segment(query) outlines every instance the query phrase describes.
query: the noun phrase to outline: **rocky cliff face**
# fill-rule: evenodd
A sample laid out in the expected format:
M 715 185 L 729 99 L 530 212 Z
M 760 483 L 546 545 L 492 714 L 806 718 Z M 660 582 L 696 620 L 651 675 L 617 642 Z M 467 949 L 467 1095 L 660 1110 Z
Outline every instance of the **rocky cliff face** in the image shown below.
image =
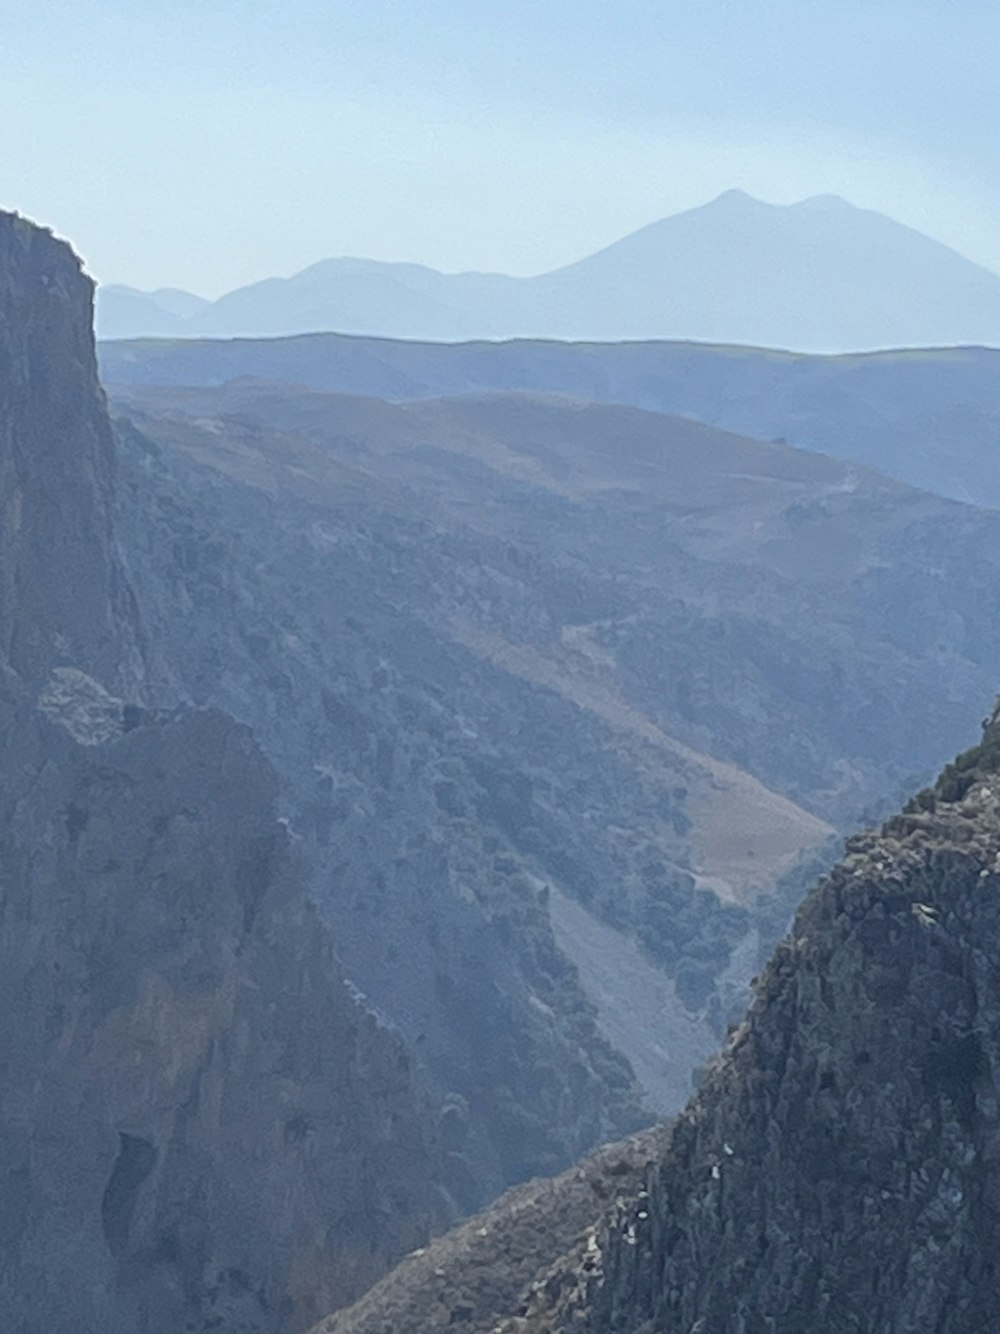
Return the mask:
M 940 783 L 877 833 L 851 841 L 847 857 L 804 904 L 792 935 L 767 970 L 748 1018 L 734 1036 L 705 1089 L 673 1128 L 670 1144 L 639 1192 L 620 1202 L 590 1245 L 590 1254 L 551 1275 L 535 1316 L 512 1327 L 528 1330 L 669 1331 L 850 1330 L 897 1334 L 919 1329 L 962 1334 L 993 1329 L 1000 1214 L 997 1117 L 1000 1059 L 1000 722 L 994 717 L 982 744 L 946 770 Z
M 356 1304 L 319 1322 L 312 1334 L 431 1334 L 436 1330 L 492 1331 L 505 1312 L 519 1309 L 533 1284 L 575 1244 L 580 1236 L 616 1198 L 640 1189 L 649 1163 L 661 1152 L 666 1132 L 662 1126 L 651 1128 L 616 1144 L 603 1147 L 555 1179 L 536 1179 L 509 1191 L 495 1203 L 430 1246 L 412 1253 Z
M 5 1328 L 146 1331 L 295 1329 L 360 1291 L 403 1251 L 420 1242 L 430 1209 L 429 1152 L 403 1048 L 342 987 L 326 936 L 307 904 L 285 831 L 275 818 L 275 779 L 245 730 L 217 713 L 153 718 L 89 750 L 45 718 L 7 714 L 3 730 L 3 929 L 0 933 L 0 1127 L 0 1176 L 7 1184 L 0 1210 L 4 1243 L 0 1305 Z
M 86 662 L 110 687 L 121 685 L 134 694 L 141 675 L 134 614 L 115 554 L 111 522 L 114 450 L 103 394 L 98 385 L 92 331 L 93 286 L 69 247 L 16 215 L 0 213 L 0 655 L 24 678 L 40 683 L 54 665 Z
M 435 1145 L 404 1047 L 346 988 L 277 811 L 277 782 L 246 729 L 218 712 L 159 711 L 123 700 L 106 687 L 136 679 L 137 619 L 114 547 L 111 438 L 93 371 L 89 287 L 68 249 L 17 218 L 0 217 L 0 475 L 3 479 L 0 728 L 0 1327 L 22 1334 L 73 1328 L 84 1334 L 176 1334 L 180 1330 L 284 1334 L 358 1295 L 392 1260 L 424 1238 L 438 1212 Z
M 916 1330 L 977 1334 L 995 1328 L 996 1252 L 1000 1236 L 1000 1081 L 1000 718 L 993 718 L 980 745 L 947 768 L 940 781 L 879 831 L 851 840 L 845 858 L 809 897 L 758 986 L 754 1003 L 689 1107 L 671 1126 L 627 1149 L 605 1203 L 585 1200 L 569 1177 L 553 1184 L 552 1212 L 575 1221 L 579 1234 L 569 1253 L 555 1262 L 512 1197 L 498 1220 L 484 1219 L 502 1244 L 475 1258 L 460 1234 L 431 1248 L 422 1277 L 404 1265 L 356 1307 L 323 1327 L 338 1334 L 445 1328 L 460 1316 L 464 1328 L 491 1334 L 692 1334 L 840 1334 L 909 1334 Z M 518 1301 L 489 1282 L 490 1266 L 509 1267 L 509 1251 L 538 1258 Z M 431 1312 L 421 1325 L 391 1319 L 402 1286 L 407 1309 Z M 448 1296 L 447 1313 L 433 1308 L 434 1283 Z M 645 1171 L 634 1169 L 643 1152 L 651 1159 Z

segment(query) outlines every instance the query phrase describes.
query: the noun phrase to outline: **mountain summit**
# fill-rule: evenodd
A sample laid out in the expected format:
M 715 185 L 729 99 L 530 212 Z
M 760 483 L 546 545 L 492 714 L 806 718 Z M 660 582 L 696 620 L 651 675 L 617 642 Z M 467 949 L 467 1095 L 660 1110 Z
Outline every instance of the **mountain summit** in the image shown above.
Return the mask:
M 421 266 L 344 258 L 322 261 L 289 278 L 273 278 L 236 290 L 204 306 L 189 297 L 183 307 L 152 294 L 109 288 L 99 294 L 98 325 L 102 337 L 165 336 L 274 336 L 326 331 L 448 341 L 482 338 L 536 337 L 585 340 L 665 338 L 769 346 L 824 352 L 906 346 L 996 343 L 1000 340 L 1000 277 L 944 245 L 881 214 L 856 207 L 835 195 L 819 195 L 788 206 L 771 205 L 733 188 L 707 204 L 662 219 L 573 264 L 528 279 L 481 273 L 446 274 Z

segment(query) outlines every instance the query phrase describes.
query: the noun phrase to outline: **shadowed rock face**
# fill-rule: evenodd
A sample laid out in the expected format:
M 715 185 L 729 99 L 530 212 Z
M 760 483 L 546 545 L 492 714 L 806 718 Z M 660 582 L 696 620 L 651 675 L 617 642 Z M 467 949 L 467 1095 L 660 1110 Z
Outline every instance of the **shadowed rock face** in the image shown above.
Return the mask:
M 423 1334 L 437 1330 L 491 1331 L 502 1313 L 517 1309 L 538 1274 L 547 1271 L 616 1196 L 640 1189 L 645 1169 L 663 1147 L 665 1127 L 654 1127 L 616 1144 L 603 1147 L 557 1178 L 537 1179 L 512 1189 L 495 1203 L 430 1246 L 412 1253 L 356 1304 L 319 1322 L 312 1334 Z
M 583 803 L 551 763 L 553 752 L 584 786 L 586 804 L 619 811 L 639 785 L 593 723 L 573 704 L 511 679 L 423 618 L 428 598 L 479 604 L 521 594 L 503 550 L 459 542 L 417 517 L 350 493 L 341 507 L 300 506 L 291 474 L 260 490 L 205 467 L 122 424 L 123 541 L 155 651 L 153 672 L 164 693 L 222 707 L 250 723 L 281 774 L 283 799 L 298 845 L 311 863 L 313 896 L 330 923 L 348 974 L 403 1034 L 440 1096 L 449 1188 L 465 1211 L 480 1207 L 514 1182 L 559 1171 L 598 1143 L 625 1134 L 644 1121 L 631 1071 L 598 1030 L 593 1007 L 552 930 L 546 884 L 527 848 L 529 833 L 541 857 L 564 851 L 562 877 L 587 878 L 597 895 L 621 890 L 614 866 L 579 847 Z M 310 495 L 325 500 L 323 473 L 307 478 Z M 685 1095 L 690 1068 L 678 1062 Z M 667 782 L 651 772 L 658 796 Z
M 91 322 L 93 286 L 68 246 L 15 215 L 0 213 L 0 655 L 27 680 L 43 681 L 52 665 L 84 662 L 109 685 L 135 689 L 140 670 L 130 598 L 115 557 L 110 510 L 114 467 L 113 444 L 103 396 L 98 384 Z
M 139 679 L 137 622 L 114 542 L 111 437 L 94 371 L 89 285 L 68 249 L 17 218 L 0 216 L 0 1088 L 0 1327 L 6 1331 L 77 1330 L 84 1334 L 161 1334 L 218 1329 L 246 1334 L 287 1334 L 358 1295 L 403 1252 L 422 1241 L 438 1211 L 435 1146 L 404 1048 L 347 989 L 276 812 L 277 782 L 247 730 L 220 712 L 158 711 L 122 701 L 115 690 Z
M 978 1334 L 995 1328 L 996 1255 L 1000 1234 L 1000 1182 L 997 1109 L 1000 1104 L 1000 718 L 994 717 L 979 746 L 947 768 L 938 784 L 877 832 L 850 840 L 845 858 L 811 895 L 759 984 L 753 1006 L 687 1110 L 670 1128 L 627 1146 L 605 1202 L 584 1195 L 570 1175 L 534 1193 L 565 1226 L 574 1220 L 578 1236 L 569 1253 L 557 1260 L 515 1195 L 481 1221 L 497 1237 L 494 1257 L 475 1251 L 473 1226 L 435 1243 L 418 1268 L 409 1260 L 355 1307 L 322 1326 L 325 1334 L 416 1334 L 447 1327 L 455 1311 L 466 1312 L 463 1328 L 483 1334 L 676 1334 L 763 1334 L 767 1331 Z M 490 1265 L 514 1267 L 528 1254 L 537 1258 L 516 1299 L 491 1277 Z M 431 1313 L 417 1326 L 405 1317 L 410 1309 Z M 435 1290 L 447 1294 L 446 1311 L 433 1303 Z M 651 1161 L 645 1171 L 634 1169 L 643 1151 Z
M 431 1202 L 429 1149 L 403 1048 L 343 988 L 324 932 L 313 916 L 274 810 L 275 781 L 247 731 L 217 713 L 149 719 L 118 739 L 86 749 L 41 717 L 8 713 L 3 731 L 3 929 L 0 935 L 0 1126 L 0 1177 L 15 1184 L 0 1206 L 5 1246 L 0 1311 L 4 1328 L 173 1331 L 210 1329 L 266 1331 L 296 1329 L 364 1289 L 394 1258 L 423 1239 Z

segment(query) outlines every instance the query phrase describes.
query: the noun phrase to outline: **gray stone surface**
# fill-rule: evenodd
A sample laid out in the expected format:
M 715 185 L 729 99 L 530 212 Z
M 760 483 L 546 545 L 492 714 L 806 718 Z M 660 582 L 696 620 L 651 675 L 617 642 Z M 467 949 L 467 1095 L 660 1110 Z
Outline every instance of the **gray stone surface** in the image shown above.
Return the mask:
M 998 1127 L 1000 1038 L 1000 717 L 995 716 L 983 739 L 883 829 L 851 839 L 845 857 L 809 896 L 758 985 L 754 1002 L 681 1117 L 584 1166 L 581 1172 L 514 1193 L 487 1214 L 403 1263 L 353 1308 L 318 1326 L 322 1334 L 419 1334 L 458 1327 L 475 1334 L 806 1334 L 986 1333 L 996 1327 L 996 1255 L 1000 1234 Z M 570 1229 L 577 1235 L 564 1255 L 555 1254 Z
M 852 840 L 847 857 L 807 901 L 759 985 L 757 1000 L 698 1098 L 674 1126 L 669 1145 L 639 1192 L 622 1202 L 599 1229 L 590 1262 L 577 1260 L 553 1273 L 538 1304 L 546 1313 L 505 1328 L 526 1330 L 663 1331 L 699 1329 L 708 1334 L 774 1329 L 906 1334 L 919 1329 L 968 1334 L 996 1327 L 995 1257 L 1000 1233 L 997 1070 L 1000 1057 L 1000 774 L 1000 723 L 994 721 L 981 748 L 966 755 L 930 796 L 876 834 Z
M 0 1164 L 3 1261 L 0 1265 L 0 1326 L 9 1331 L 74 1330 L 105 1334 L 294 1330 L 359 1293 L 398 1255 L 423 1240 L 434 1212 L 433 1152 L 403 1047 L 344 988 L 325 933 L 304 897 L 301 874 L 275 812 L 276 781 L 245 730 L 218 713 L 198 713 L 145 721 L 115 741 L 82 747 L 61 726 L 8 702 L 3 721 L 0 821 L 4 830 L 0 978 Z
M 404 1046 L 345 985 L 328 937 L 306 895 L 304 871 L 277 814 L 277 778 L 245 728 L 218 711 L 156 710 L 130 692 L 146 685 L 137 613 L 115 544 L 112 439 L 94 367 L 90 286 L 68 248 L 16 217 L 0 215 L 0 1170 L 0 1328 L 13 1334 L 169 1334 L 220 1329 L 237 1334 L 288 1334 L 355 1296 L 446 1214 L 433 1123 Z
M 115 452 L 102 390 L 98 386 L 92 330 L 93 285 L 68 246 L 15 215 L 0 212 L 0 655 L 22 676 L 41 686 L 53 666 L 86 664 L 109 687 L 126 686 L 134 695 L 142 672 L 133 606 L 115 556 L 111 512 Z

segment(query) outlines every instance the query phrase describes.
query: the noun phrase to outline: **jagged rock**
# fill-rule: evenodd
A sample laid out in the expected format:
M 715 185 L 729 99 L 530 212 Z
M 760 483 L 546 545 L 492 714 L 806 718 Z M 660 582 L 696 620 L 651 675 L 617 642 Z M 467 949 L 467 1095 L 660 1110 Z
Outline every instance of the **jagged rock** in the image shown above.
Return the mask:
M 132 599 L 116 556 L 111 514 L 115 461 L 111 429 L 97 376 L 92 328 L 93 284 L 68 246 L 17 215 L 0 212 L 0 654 L 18 674 L 41 685 L 53 666 L 89 664 L 88 670 L 112 688 L 125 687 L 134 695 L 142 678 L 142 663 Z
M 969 1334 L 995 1327 L 995 1254 L 1000 1236 L 1000 981 L 1000 776 L 996 769 L 1000 724 L 994 719 L 983 742 L 957 766 L 969 779 L 960 793 L 949 788 L 947 773 L 922 818 L 897 819 L 863 841 L 812 893 L 759 985 L 756 1001 L 699 1096 L 674 1126 L 669 1145 L 646 1181 L 647 1200 L 633 1195 L 606 1218 L 599 1232 L 600 1273 L 583 1275 L 576 1256 L 554 1274 L 527 1330 L 637 1331 L 698 1329 L 706 1334 L 773 1329 L 905 1334 L 916 1329 Z
M 38 697 L 38 707 L 47 716 L 64 727 L 75 740 L 84 745 L 97 745 L 114 739 L 123 734 L 126 724 L 126 706 L 123 701 L 110 695 L 101 684 L 77 668 L 54 668 L 49 681 Z
M 514 1206 L 495 1220 L 518 1263 L 537 1257 L 515 1300 L 494 1280 L 495 1306 L 483 1305 L 463 1327 L 479 1334 L 764 1334 L 768 1331 L 875 1334 L 975 1334 L 994 1329 L 1000 1215 L 1000 717 L 994 715 L 981 744 L 946 769 L 939 783 L 876 833 L 854 839 L 847 856 L 810 895 L 758 985 L 755 1001 L 686 1111 L 662 1132 L 646 1171 L 623 1176 L 623 1189 L 605 1203 L 590 1201 L 590 1228 L 565 1179 L 553 1184 L 552 1212 L 576 1210 L 580 1238 L 561 1259 L 518 1223 Z M 462 1248 L 445 1237 L 420 1262 L 437 1268 L 453 1303 L 472 1300 L 484 1283 Z M 359 1304 L 326 1327 L 337 1334 L 383 1334 L 376 1299 L 397 1294 L 407 1272 L 402 1266 Z M 418 1326 L 403 1319 L 392 1329 L 430 1334 L 447 1322 L 429 1318 Z M 426 1301 L 426 1283 L 417 1282 L 406 1298 L 415 1311 Z
M 501 1313 L 527 1306 L 534 1280 L 582 1236 L 586 1248 L 595 1231 L 587 1226 L 618 1197 L 640 1188 L 646 1168 L 661 1152 L 664 1128 L 653 1128 L 612 1146 L 602 1148 L 557 1178 L 536 1180 L 514 1188 L 481 1213 L 430 1246 L 414 1252 L 355 1305 L 321 1322 L 311 1334 L 422 1334 L 455 1326 L 468 1332 L 492 1330 Z

